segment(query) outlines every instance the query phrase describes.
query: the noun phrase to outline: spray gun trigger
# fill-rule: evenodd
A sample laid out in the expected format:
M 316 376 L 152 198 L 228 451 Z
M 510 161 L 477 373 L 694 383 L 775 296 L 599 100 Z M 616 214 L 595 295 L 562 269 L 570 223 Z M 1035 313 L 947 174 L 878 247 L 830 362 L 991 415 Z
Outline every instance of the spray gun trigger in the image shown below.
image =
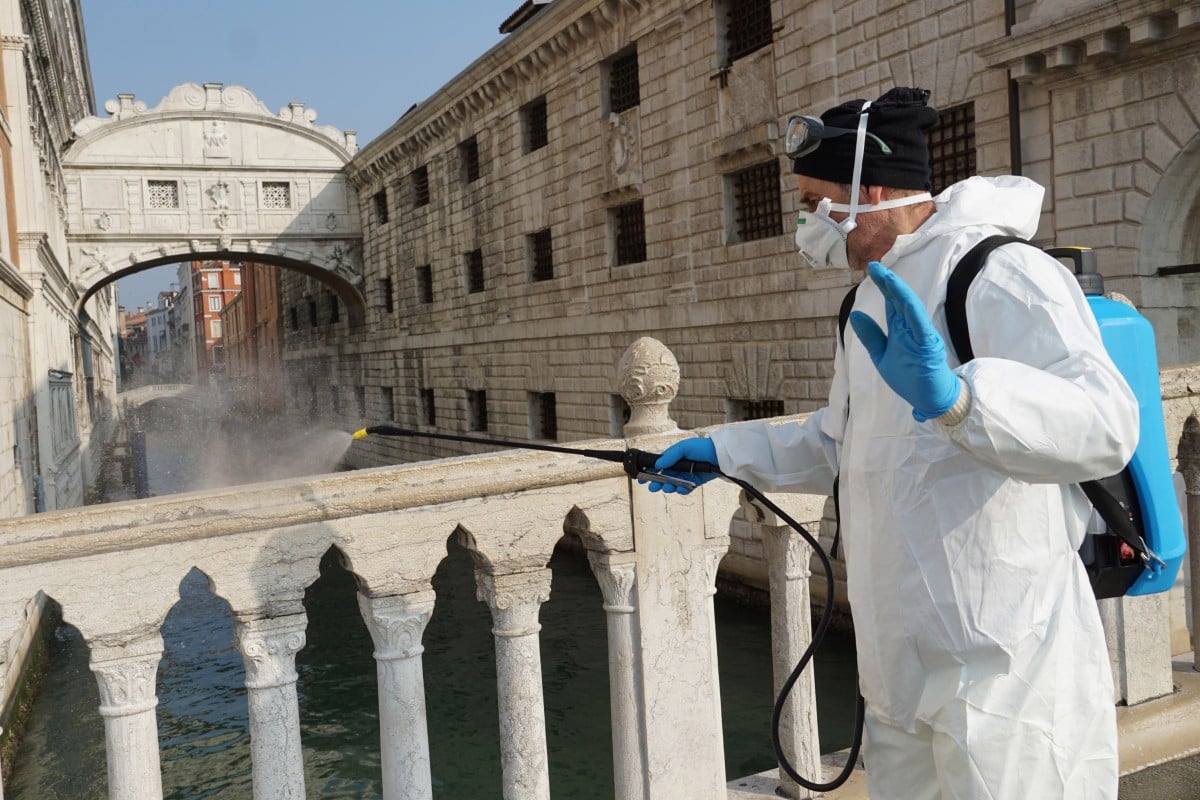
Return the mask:
M 664 472 L 656 471 L 641 471 L 636 475 L 637 480 L 669 484 L 674 486 L 691 490 L 696 488 L 700 485 L 693 481 L 674 475 L 670 475 Z

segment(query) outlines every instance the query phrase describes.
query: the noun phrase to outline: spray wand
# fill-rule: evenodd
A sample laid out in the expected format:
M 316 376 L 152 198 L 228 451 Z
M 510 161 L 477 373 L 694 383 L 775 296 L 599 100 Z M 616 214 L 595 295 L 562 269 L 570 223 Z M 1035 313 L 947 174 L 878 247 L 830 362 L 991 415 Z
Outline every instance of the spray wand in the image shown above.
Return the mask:
M 692 478 L 701 474 L 716 474 L 738 485 L 800 534 L 820 558 L 826 577 L 826 601 L 809 645 L 784 683 L 774 704 L 771 722 L 772 745 L 781 768 L 800 785 L 812 791 L 829 792 L 839 787 L 848 779 L 857 761 L 862 738 L 865 706 L 861 693 L 857 694 L 855 728 L 849 754 L 841 773 L 830 782 L 820 783 L 809 780 L 799 774 L 784 753 L 780 736 L 781 715 L 786 698 L 823 639 L 831 620 L 835 587 L 832 565 L 820 544 L 805 528 L 749 483 L 725 474 L 714 464 L 681 459 L 668 470 L 659 470 L 654 466 L 661 454 L 631 448 L 624 450 L 587 449 L 417 431 L 388 424 L 381 424 L 360 429 L 351 435 L 356 441 L 371 435 L 436 439 L 511 448 L 535 450 L 585 456 L 622 464 L 625 472 L 631 479 L 660 482 L 691 490 L 700 484 Z

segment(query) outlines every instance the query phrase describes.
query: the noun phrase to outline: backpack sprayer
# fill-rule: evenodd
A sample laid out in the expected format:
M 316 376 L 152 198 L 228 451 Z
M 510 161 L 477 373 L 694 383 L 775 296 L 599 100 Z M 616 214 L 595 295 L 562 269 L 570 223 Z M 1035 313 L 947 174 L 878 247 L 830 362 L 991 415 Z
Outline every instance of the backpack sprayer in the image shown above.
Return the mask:
M 824 638 L 832 618 L 835 583 L 833 569 L 828 557 L 816 539 L 800 524 L 749 483 L 724 474 L 716 465 L 683 459 L 664 472 L 653 467 L 661 454 L 631 448 L 624 450 L 587 449 L 416 431 L 388 424 L 381 424 L 360 429 L 353 434 L 353 439 L 363 439 L 370 435 L 435 439 L 510 448 L 536 450 L 582 456 L 620 463 L 629 478 L 664 483 L 691 490 L 700 485 L 694 478 L 702 474 L 716 474 L 736 484 L 801 535 L 820 559 L 827 583 L 826 595 L 827 599 L 809 645 L 784 683 L 773 707 L 771 722 L 772 746 L 781 768 L 800 785 L 811 791 L 828 792 L 840 787 L 853 772 L 861 745 L 865 708 L 861 694 L 857 695 L 854 733 L 849 755 L 841 773 L 828 783 L 818 783 L 805 778 L 798 773 L 783 752 L 779 729 L 783 707 L 787 697 Z

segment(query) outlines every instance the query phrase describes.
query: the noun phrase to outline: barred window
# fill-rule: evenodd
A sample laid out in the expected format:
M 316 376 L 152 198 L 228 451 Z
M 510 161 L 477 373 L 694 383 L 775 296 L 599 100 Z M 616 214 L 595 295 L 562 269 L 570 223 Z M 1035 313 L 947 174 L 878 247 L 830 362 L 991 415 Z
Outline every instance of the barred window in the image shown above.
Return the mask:
M 553 253 L 551 232 L 549 228 L 527 236 L 527 248 L 529 259 L 529 280 L 534 281 L 541 281 L 553 279 Z
M 731 176 L 735 222 L 734 241 L 751 241 L 783 234 L 783 218 L 780 185 L 780 170 L 778 160 L 772 160 L 735 173 Z
M 391 420 L 395 419 L 394 392 L 391 387 L 381 387 L 381 415 L 383 420 Z
M 640 92 L 637 51 L 636 46 L 612 59 L 609 71 L 609 110 L 616 114 L 640 105 Z
M 557 423 L 555 393 L 529 393 L 529 430 L 531 439 L 557 440 Z
M 461 167 L 461 178 L 463 183 L 472 183 L 480 178 L 480 170 L 479 151 L 477 138 L 473 136 L 459 144 L 458 148 Z
M 428 167 L 423 165 L 414 170 L 411 175 L 414 199 L 414 207 L 420 207 L 430 204 L 430 193 Z
M 640 199 L 612 209 L 610 220 L 613 227 L 617 265 L 622 265 L 642 262 L 646 260 L 645 222 L 644 217 L 644 201 Z
M 389 214 L 387 192 L 386 187 L 373 195 L 373 203 L 376 221 L 379 225 L 389 222 Z
M 939 122 L 927 132 L 930 155 L 932 193 L 937 194 L 956 182 L 976 174 L 976 158 L 973 102 L 939 110 Z
M 148 207 L 154 209 L 175 209 L 180 208 L 178 182 L 167 180 L 148 180 L 147 184 L 148 192 Z
M 541 96 L 521 109 L 525 138 L 524 152 L 529 153 L 547 146 L 548 142 L 548 114 L 546 96 Z
M 288 209 L 292 207 L 291 201 L 290 182 L 269 182 L 263 181 L 262 186 L 262 208 L 267 209 Z
M 479 432 L 488 431 L 488 421 L 486 391 L 482 390 L 467 390 L 467 423 L 468 431 Z
M 385 311 L 390 314 L 395 312 L 393 285 L 392 277 L 386 277 L 381 279 L 379 285 Z
M 429 304 L 433 303 L 434 296 L 432 278 L 432 270 L 431 265 L 423 265 L 416 268 L 417 293 L 418 301 L 423 304 Z
M 785 413 L 783 399 L 770 399 L 752 400 L 736 399 L 727 401 L 727 416 L 729 422 L 759 419 L 781 416 Z
M 465 265 L 466 288 L 468 293 L 476 293 L 484 291 L 485 285 L 484 267 L 482 249 L 477 249 L 465 254 L 464 259 Z
M 420 389 L 418 401 L 419 403 L 419 417 L 421 425 L 430 426 L 436 425 L 436 415 L 434 399 L 434 391 L 431 389 Z
M 771 0 L 726 0 L 726 45 L 727 65 L 770 44 L 773 38 L 771 11 Z

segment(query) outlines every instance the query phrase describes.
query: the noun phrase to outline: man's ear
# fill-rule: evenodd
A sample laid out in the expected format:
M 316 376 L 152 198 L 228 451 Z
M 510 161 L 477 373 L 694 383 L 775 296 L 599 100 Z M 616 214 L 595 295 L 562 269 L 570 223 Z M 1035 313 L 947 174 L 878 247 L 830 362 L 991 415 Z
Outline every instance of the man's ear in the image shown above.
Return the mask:
M 885 196 L 886 188 L 881 186 L 860 186 L 860 198 L 863 203 L 873 205 L 882 202 L 887 199 Z

